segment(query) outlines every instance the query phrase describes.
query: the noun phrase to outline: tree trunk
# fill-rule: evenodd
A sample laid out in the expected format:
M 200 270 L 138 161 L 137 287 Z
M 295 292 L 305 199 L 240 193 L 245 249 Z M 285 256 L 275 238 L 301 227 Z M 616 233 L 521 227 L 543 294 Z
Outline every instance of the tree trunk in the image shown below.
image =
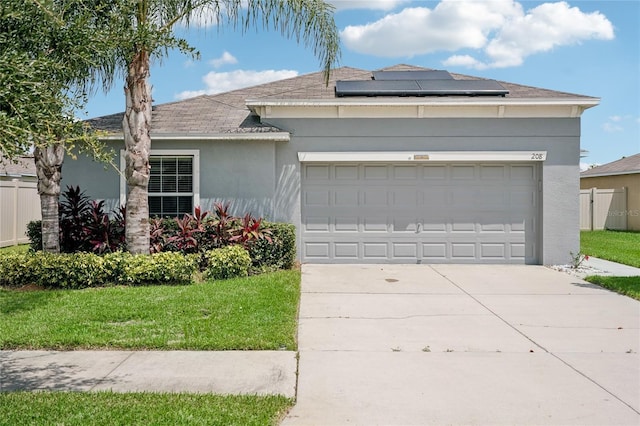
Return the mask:
M 34 155 L 38 180 L 37 189 L 40 196 L 42 220 L 42 233 L 43 251 L 47 252 L 56 253 L 60 253 L 59 216 L 58 211 L 59 203 L 61 175 L 61 171 L 64 158 L 64 148 L 62 144 L 55 144 L 40 148 L 35 148 Z
M 129 66 L 125 89 L 126 111 L 123 120 L 123 128 L 125 147 L 125 174 L 127 182 L 126 221 L 126 241 L 128 251 L 135 254 L 142 253 L 149 254 L 150 248 L 148 194 L 149 173 L 150 169 L 149 160 L 151 145 L 150 133 L 152 100 L 150 87 L 148 82 L 150 61 L 148 53 L 143 51 L 136 54 Z

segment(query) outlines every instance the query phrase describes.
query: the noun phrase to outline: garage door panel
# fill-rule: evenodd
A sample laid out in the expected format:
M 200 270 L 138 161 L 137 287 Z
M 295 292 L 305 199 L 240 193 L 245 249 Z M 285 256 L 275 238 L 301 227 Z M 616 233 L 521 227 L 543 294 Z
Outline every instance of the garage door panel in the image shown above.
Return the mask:
M 428 243 L 422 243 L 422 259 L 428 261 L 445 261 L 450 258 L 448 247 L 449 244 L 446 242 L 430 242 Z
M 354 259 L 354 260 L 359 258 L 359 244 L 356 242 L 339 242 L 334 244 L 334 254 L 336 258 L 341 259 Z
M 447 166 L 440 165 L 438 166 L 422 166 L 422 179 L 429 181 L 446 181 L 448 173 L 447 172 Z
M 388 223 L 388 218 L 385 216 L 368 216 L 364 218 L 363 225 L 364 223 L 363 230 L 365 233 L 369 232 L 373 232 L 377 233 L 382 232 L 388 232 L 389 228 Z
M 468 165 L 455 165 L 451 167 L 451 178 L 454 180 L 472 180 L 476 179 L 476 166 Z
M 480 166 L 480 180 L 503 180 L 506 178 L 507 172 L 506 166 L 502 165 L 492 165 L 488 166 Z
M 302 260 L 317 262 L 345 262 L 530 263 L 536 262 L 537 202 L 537 166 L 532 164 L 496 164 L 387 164 L 307 165 L 303 167 L 302 206 Z
M 305 231 L 312 232 L 330 232 L 329 224 L 330 218 L 327 216 L 322 217 L 318 216 L 308 216 L 306 222 L 303 226 Z
M 328 181 L 329 179 L 330 167 L 325 165 L 308 165 L 305 169 L 305 178 L 310 181 L 313 180 L 321 180 Z
M 334 175 L 336 180 L 340 181 L 341 180 L 355 180 L 359 178 L 359 170 L 358 166 L 354 165 L 336 165 L 334 171 Z
M 323 190 L 310 190 L 305 193 L 305 197 L 304 201 L 307 206 L 329 206 L 329 191 Z
M 502 243 L 480 243 L 480 256 L 484 259 L 489 259 L 504 260 L 506 257 L 506 244 Z
M 389 259 L 388 243 L 384 242 L 363 242 L 363 259 L 368 260 L 385 260 Z
M 418 178 L 418 174 L 419 170 L 417 166 L 393 166 L 393 178 L 396 180 L 414 180 Z
M 388 166 L 379 166 L 365 165 L 364 168 L 364 180 L 387 180 L 389 176 L 388 175 L 388 170 L 389 170 Z
M 334 223 L 334 228 L 336 232 L 358 232 L 359 228 L 359 218 L 355 216 L 336 216 Z
M 393 226 L 392 232 L 411 233 L 415 234 L 418 230 L 418 220 L 414 217 L 402 217 L 394 216 L 392 220 Z
M 357 189 L 345 188 L 347 189 L 342 188 L 332 191 L 333 195 L 332 199 L 333 199 L 335 206 L 357 206 L 359 203 L 359 190 Z

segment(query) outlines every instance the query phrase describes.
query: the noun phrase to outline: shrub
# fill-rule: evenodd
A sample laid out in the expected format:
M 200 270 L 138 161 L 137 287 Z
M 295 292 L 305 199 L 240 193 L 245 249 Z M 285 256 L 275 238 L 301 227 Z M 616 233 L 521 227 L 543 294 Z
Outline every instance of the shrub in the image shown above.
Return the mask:
M 112 284 L 138 285 L 143 284 L 166 284 L 190 282 L 192 274 L 197 270 L 198 256 L 169 252 L 151 255 L 133 255 L 129 253 L 117 252 L 101 256 L 91 253 L 53 254 L 40 251 L 33 253 L 0 255 L 0 286 L 20 286 L 32 283 L 49 288 L 60 288 L 75 289 L 102 286 Z
M 34 272 L 33 263 L 34 263 L 32 253 L 11 253 L 0 255 L 0 285 L 5 286 L 21 286 L 33 282 Z
M 233 245 L 209 251 L 205 254 L 207 265 L 204 275 L 205 279 L 224 279 L 236 277 L 247 276 L 249 268 L 251 265 L 251 259 L 248 253 L 242 246 L 236 245 Z
M 269 222 L 263 221 L 262 225 L 271 230 L 271 242 L 264 239 L 258 241 L 250 247 L 249 251 L 253 264 L 252 268 L 257 271 L 273 270 L 278 269 L 291 269 L 294 264 L 296 256 L 296 241 L 295 226 L 287 223 Z
M 41 220 L 37 220 L 31 221 L 27 224 L 27 229 L 26 234 L 29 239 L 30 251 L 38 251 L 42 250 L 43 243 L 42 240 L 42 225 Z
M 160 284 L 183 283 L 190 282 L 193 273 L 197 270 L 198 256 L 186 255 L 176 252 L 164 252 L 150 255 L 132 255 L 128 253 L 120 253 L 113 255 L 117 260 L 113 262 L 113 265 L 119 273 L 116 278 L 117 283 L 130 285 L 151 284 Z
M 111 281 L 112 277 L 104 267 L 104 261 L 101 257 L 91 253 L 57 254 L 39 252 L 33 254 L 33 264 L 34 272 L 33 281 L 40 286 L 50 288 L 65 288 L 74 289 L 103 286 Z

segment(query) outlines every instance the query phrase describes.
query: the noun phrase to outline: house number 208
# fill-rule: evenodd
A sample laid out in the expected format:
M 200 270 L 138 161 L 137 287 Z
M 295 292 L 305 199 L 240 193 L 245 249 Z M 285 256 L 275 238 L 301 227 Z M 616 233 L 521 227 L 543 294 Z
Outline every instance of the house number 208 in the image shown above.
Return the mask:
M 532 153 L 531 156 L 531 160 L 542 160 L 544 156 L 542 153 Z

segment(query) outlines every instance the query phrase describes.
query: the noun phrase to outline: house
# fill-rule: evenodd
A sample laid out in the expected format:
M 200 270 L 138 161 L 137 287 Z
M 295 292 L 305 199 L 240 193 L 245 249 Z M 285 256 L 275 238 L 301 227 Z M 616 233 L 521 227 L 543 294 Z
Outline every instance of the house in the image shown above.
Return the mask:
M 585 190 L 593 188 L 606 189 L 612 189 L 627 188 L 620 193 L 626 194 L 626 199 L 622 202 L 627 205 L 623 211 L 606 211 L 613 218 L 626 217 L 626 229 L 631 230 L 640 231 L 640 153 L 589 169 L 580 173 L 580 189 Z
M 566 263 L 579 248 L 578 209 L 580 118 L 583 111 L 600 103 L 596 98 L 404 65 L 400 65 L 373 72 L 349 67 L 334 69 L 327 87 L 321 73 L 313 73 L 249 88 L 154 106 L 152 118 L 150 209 L 153 214 L 170 216 L 190 211 L 198 205 L 210 210 L 216 201 L 229 201 L 237 213 L 248 212 L 297 225 L 298 256 L 302 262 L 383 263 L 506 263 L 549 264 Z M 113 207 L 124 201 L 126 190 L 124 178 L 84 159 L 65 162 L 63 184 L 79 184 L 87 193 Z M 121 113 L 92 119 L 90 124 L 111 134 L 105 140 L 121 153 L 117 161 L 123 166 Z
M 28 239 L 26 235 L 27 225 L 31 220 L 37 220 L 41 219 L 40 200 L 37 190 L 37 180 L 35 164 L 33 157 L 27 156 L 21 157 L 14 161 L 10 161 L 0 156 L 0 247 L 28 243 Z

